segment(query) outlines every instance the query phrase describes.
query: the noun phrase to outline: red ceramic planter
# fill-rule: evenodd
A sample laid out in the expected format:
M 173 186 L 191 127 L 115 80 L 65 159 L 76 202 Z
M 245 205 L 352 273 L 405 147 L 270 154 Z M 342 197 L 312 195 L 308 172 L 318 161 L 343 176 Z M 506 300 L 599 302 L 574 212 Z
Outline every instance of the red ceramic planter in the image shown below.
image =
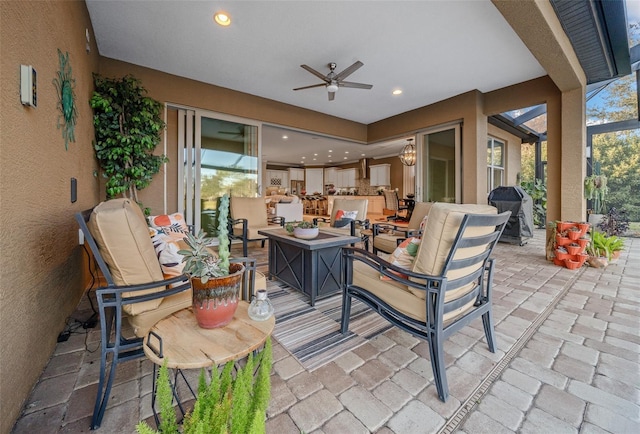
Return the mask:
M 223 327 L 232 320 L 238 305 L 240 286 L 245 267 L 241 264 L 230 264 L 230 274 L 227 276 L 209 279 L 204 285 L 199 278 L 193 278 L 191 282 L 192 284 L 193 298 L 192 308 L 198 324 L 202 328 L 209 329 Z

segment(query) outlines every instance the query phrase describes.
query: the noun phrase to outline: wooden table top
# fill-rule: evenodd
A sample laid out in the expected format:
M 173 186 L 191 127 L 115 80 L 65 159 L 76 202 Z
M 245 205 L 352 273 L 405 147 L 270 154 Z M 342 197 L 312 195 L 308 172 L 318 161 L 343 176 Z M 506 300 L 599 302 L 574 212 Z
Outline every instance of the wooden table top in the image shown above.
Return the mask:
M 251 320 L 247 314 L 249 303 L 240 301 L 233 319 L 226 327 L 211 329 L 204 329 L 199 327 L 191 308 L 183 309 L 161 320 L 152 327 L 151 331 L 159 335 L 162 339 L 163 358 L 159 357 L 147 344 L 149 333 L 144 339 L 144 351 L 146 356 L 157 365 L 162 365 L 166 359 L 168 368 L 187 369 L 193 369 L 221 365 L 229 361 L 237 360 L 260 348 L 271 334 L 275 325 L 275 316 L 263 322 Z M 149 342 L 154 349 L 159 349 L 159 340 L 152 335 Z

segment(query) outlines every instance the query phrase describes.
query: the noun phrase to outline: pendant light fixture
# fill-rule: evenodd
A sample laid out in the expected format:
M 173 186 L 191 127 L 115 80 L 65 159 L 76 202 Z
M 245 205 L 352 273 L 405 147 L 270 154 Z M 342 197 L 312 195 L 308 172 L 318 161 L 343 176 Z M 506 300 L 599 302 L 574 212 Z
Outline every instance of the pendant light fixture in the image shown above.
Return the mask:
M 413 138 L 407 139 L 408 143 L 404 147 L 402 151 L 399 156 L 400 159 L 404 165 L 409 166 L 414 166 L 417 160 L 416 149 L 413 143 Z

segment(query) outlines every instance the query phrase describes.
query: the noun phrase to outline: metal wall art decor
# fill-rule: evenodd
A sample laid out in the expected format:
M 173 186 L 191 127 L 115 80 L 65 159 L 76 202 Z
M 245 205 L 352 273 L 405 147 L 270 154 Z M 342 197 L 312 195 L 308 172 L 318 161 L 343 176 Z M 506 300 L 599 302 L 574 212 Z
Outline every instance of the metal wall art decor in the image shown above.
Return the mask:
M 59 99 L 57 106 L 61 113 L 58 118 L 58 129 L 62 128 L 62 135 L 65 141 L 65 149 L 68 150 L 68 142 L 75 142 L 75 135 L 74 133 L 77 115 L 74 90 L 75 86 L 75 79 L 72 78 L 72 71 L 69 59 L 69 53 L 63 54 L 59 48 L 58 50 L 60 69 L 57 74 L 57 78 L 54 78 L 53 83 L 56 87 Z

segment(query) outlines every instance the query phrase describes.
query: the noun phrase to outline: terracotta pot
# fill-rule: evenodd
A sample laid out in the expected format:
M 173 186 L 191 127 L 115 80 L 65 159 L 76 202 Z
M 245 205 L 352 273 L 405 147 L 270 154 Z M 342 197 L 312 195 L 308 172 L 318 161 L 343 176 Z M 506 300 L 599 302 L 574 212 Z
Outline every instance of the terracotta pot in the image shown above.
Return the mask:
M 582 237 L 583 234 L 582 234 L 580 230 L 577 230 L 571 229 L 567 231 L 567 236 L 570 240 L 575 241 Z
M 577 255 L 581 253 L 582 252 L 582 248 L 577 244 L 574 243 L 564 246 L 569 254 L 572 255 Z
M 245 268 L 242 264 L 230 264 L 229 270 L 230 274 L 226 276 L 209 279 L 204 285 L 199 278 L 191 278 L 193 296 L 192 301 L 192 308 L 199 326 L 208 329 L 223 327 L 232 320 L 238 305 L 240 288 L 243 275 Z
M 572 257 L 573 256 L 566 252 L 562 252 L 557 249 L 556 250 L 555 255 L 558 260 L 563 261 L 566 259 L 571 259 Z
M 572 241 L 567 237 L 563 237 L 559 235 L 557 235 L 556 238 L 556 244 L 559 246 L 565 246 L 571 243 Z
M 563 232 L 568 230 L 575 225 L 574 224 L 574 223 L 566 221 L 558 221 L 556 225 L 557 229 L 557 232 Z
M 589 243 L 591 241 L 587 238 L 580 238 L 575 241 L 583 250 L 584 250 Z
M 576 269 L 580 267 L 581 266 L 580 262 L 568 259 L 566 259 L 565 262 L 565 267 L 569 269 Z
M 577 226 L 579 228 L 582 235 L 583 236 L 587 233 L 590 227 L 590 224 L 588 223 L 578 223 Z

